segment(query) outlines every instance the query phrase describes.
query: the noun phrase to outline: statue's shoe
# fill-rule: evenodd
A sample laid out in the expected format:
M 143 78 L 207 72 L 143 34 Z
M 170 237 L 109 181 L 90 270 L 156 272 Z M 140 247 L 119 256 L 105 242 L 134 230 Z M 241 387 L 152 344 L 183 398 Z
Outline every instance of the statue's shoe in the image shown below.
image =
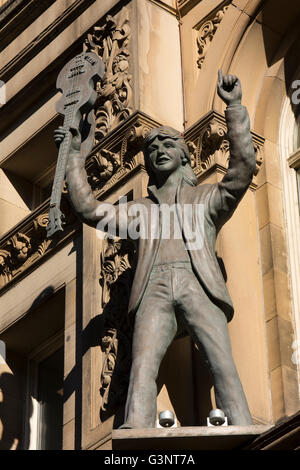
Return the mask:
M 118 428 L 119 429 L 133 429 L 133 425 L 132 427 L 129 423 L 125 423 Z

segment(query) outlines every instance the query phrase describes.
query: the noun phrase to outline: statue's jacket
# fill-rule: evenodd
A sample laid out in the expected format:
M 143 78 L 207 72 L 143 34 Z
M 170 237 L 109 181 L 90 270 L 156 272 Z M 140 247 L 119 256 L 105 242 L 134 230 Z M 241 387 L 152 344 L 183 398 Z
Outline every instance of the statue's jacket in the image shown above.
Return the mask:
M 179 206 L 190 205 L 194 211 L 190 222 L 194 224 L 200 206 L 202 210 L 202 218 L 203 224 L 201 235 L 203 239 L 198 248 L 188 250 L 192 266 L 196 276 L 210 299 L 223 310 L 229 322 L 232 318 L 234 310 L 215 252 L 215 242 L 219 231 L 224 224 L 231 216 L 250 185 L 256 166 L 254 149 L 250 129 L 248 113 L 245 107 L 241 105 L 235 105 L 225 110 L 230 148 L 229 167 L 221 182 L 214 184 L 202 184 L 198 186 L 192 186 L 182 181 L 177 189 L 176 202 Z M 148 218 L 143 222 L 150 234 L 135 240 L 137 247 L 137 263 L 129 303 L 128 311 L 134 314 L 138 308 L 146 288 L 160 242 L 160 236 L 153 237 L 153 234 L 161 234 L 161 222 L 160 211 L 150 210 L 153 205 L 159 206 L 155 186 L 148 186 L 149 196 L 127 203 L 126 214 L 124 214 L 124 206 L 114 206 L 114 221 L 119 226 L 120 232 L 124 233 L 123 225 L 130 226 L 134 205 L 144 208 L 139 213 L 140 218 Z M 185 231 L 189 229 L 186 224 L 182 224 L 183 240 L 187 239 Z
M 192 207 L 191 214 L 186 224 L 185 216 L 182 226 L 182 237 L 187 247 L 194 273 L 211 301 L 221 308 L 230 322 L 234 310 L 215 252 L 215 244 L 218 233 L 223 225 L 232 215 L 251 183 L 256 167 L 254 148 L 251 135 L 249 118 L 246 108 L 238 103 L 227 108 L 225 112 L 230 150 L 229 167 L 221 182 L 214 184 L 201 184 L 197 186 L 190 186 L 183 178 L 176 191 L 176 204 L 183 209 L 187 206 Z M 128 312 L 133 314 L 137 311 L 145 291 L 160 243 L 162 218 L 156 186 L 148 186 L 148 197 L 115 206 L 111 204 L 101 203 L 94 200 L 84 167 L 84 160 L 75 156 L 73 159 L 69 159 L 67 170 L 67 176 L 72 204 L 80 219 L 90 225 L 110 232 L 109 227 L 114 227 L 118 230 L 112 234 L 135 239 L 137 253 L 137 262 L 129 302 Z M 136 207 L 141 209 L 139 213 L 139 223 L 149 231 L 142 236 L 132 238 L 129 228 L 132 222 L 136 224 Z M 187 242 L 197 226 L 198 222 L 201 243 L 191 249 Z M 201 224 L 199 227 L 199 208 L 201 208 Z

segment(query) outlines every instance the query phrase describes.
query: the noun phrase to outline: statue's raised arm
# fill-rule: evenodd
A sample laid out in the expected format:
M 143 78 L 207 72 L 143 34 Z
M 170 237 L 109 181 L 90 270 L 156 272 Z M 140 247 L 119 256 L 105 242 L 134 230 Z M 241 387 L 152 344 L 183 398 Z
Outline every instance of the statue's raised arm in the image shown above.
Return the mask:
M 234 75 L 227 75 L 225 77 L 219 69 L 217 90 L 220 97 L 227 105 L 225 112 L 227 127 L 227 133 L 230 146 L 230 156 L 228 169 L 222 180 L 218 185 L 218 189 L 211 201 L 212 211 L 215 212 L 215 219 L 218 219 L 218 225 L 222 226 L 231 216 L 250 185 L 256 168 L 255 154 L 250 129 L 250 122 L 247 110 L 241 103 L 242 95 L 242 90 L 240 80 Z

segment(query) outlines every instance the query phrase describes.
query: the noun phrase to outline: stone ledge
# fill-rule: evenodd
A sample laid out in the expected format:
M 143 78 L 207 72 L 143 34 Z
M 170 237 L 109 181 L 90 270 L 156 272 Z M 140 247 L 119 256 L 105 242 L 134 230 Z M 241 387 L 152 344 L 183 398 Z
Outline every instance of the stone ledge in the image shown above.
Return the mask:
M 264 425 L 254 425 L 250 426 L 201 427 L 162 428 L 113 430 L 112 435 L 112 448 L 115 450 L 146 450 L 150 449 L 159 450 L 224 450 L 241 449 L 245 445 L 250 443 L 260 435 L 269 430 L 272 426 Z

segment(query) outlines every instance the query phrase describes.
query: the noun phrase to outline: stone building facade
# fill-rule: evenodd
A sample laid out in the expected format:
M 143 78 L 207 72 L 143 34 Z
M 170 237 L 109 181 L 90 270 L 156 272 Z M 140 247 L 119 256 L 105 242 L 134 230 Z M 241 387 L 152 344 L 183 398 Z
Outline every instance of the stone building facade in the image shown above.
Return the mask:
M 229 153 L 223 105 L 216 92 L 218 70 L 239 76 L 243 87 L 243 103 L 249 111 L 257 168 L 252 184 L 233 217 L 222 230 L 217 240 L 217 252 L 235 308 L 235 315 L 229 326 L 234 357 L 248 401 L 254 424 L 271 425 L 270 437 L 262 437 L 255 447 L 263 448 L 286 436 L 290 422 L 293 430 L 299 427 L 300 343 L 300 233 L 298 192 L 300 160 L 300 75 L 299 28 L 300 6 L 298 1 L 266 0 L 5 0 L 0 2 L 0 389 L 0 449 L 112 449 L 112 429 L 122 424 L 130 363 L 130 346 L 132 327 L 126 315 L 126 304 L 134 267 L 134 249 L 127 241 L 99 240 L 94 229 L 81 224 L 73 214 L 64 189 L 62 204 L 65 220 L 64 232 L 49 239 L 46 234 L 50 196 L 57 156 L 52 133 L 62 122 L 54 107 L 60 95 L 56 88 L 56 78 L 64 64 L 82 50 L 99 54 L 106 66 L 106 75 L 97 89 L 96 128 L 94 147 L 86 163 L 90 182 L 96 197 L 116 204 L 121 195 L 133 200 L 147 194 L 147 180 L 142 151 L 143 136 L 151 128 L 165 124 L 182 131 L 190 148 L 193 168 L 200 184 L 220 181 L 226 171 Z M 213 388 L 200 353 L 188 337 L 173 342 L 164 360 L 158 378 L 158 411 L 169 409 L 174 411 L 180 426 L 204 426 L 209 412 L 214 406 Z

